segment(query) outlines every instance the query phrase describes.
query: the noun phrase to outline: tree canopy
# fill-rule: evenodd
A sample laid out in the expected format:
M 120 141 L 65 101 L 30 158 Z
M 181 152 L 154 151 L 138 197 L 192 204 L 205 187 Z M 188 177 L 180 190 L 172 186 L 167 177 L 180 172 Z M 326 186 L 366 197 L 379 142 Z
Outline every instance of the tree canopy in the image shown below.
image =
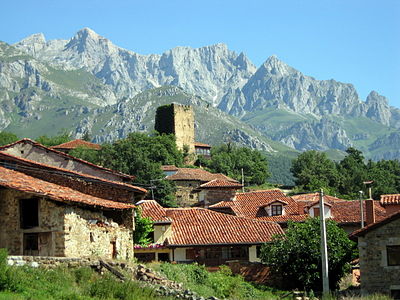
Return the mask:
M 258 185 L 265 183 L 270 174 L 268 170 L 268 162 L 266 157 L 259 151 L 244 147 L 238 147 L 231 144 L 225 144 L 217 147 L 213 147 L 211 151 L 211 160 L 201 160 L 202 165 L 204 165 L 212 172 L 225 174 L 239 181 L 241 181 L 242 176 L 241 171 L 243 169 L 245 184 Z
M 50 137 L 46 135 L 39 136 L 36 140 L 39 143 L 45 146 L 49 147 L 54 146 L 65 143 L 71 141 L 71 136 L 68 132 L 64 131 L 55 136 Z
M 275 236 L 272 242 L 264 244 L 261 249 L 261 258 L 262 262 L 270 266 L 272 270 L 283 277 L 283 281 L 288 285 L 286 288 L 318 291 L 322 289 L 322 264 L 320 247 L 321 243 L 320 238 L 320 220 L 317 218 L 311 218 L 302 223 L 289 222 L 287 231 L 285 235 Z M 342 229 L 333 220 L 327 220 L 326 223 L 329 272 L 330 288 L 335 289 L 343 275 L 348 271 L 349 263 L 353 258 L 353 254 L 356 244 L 349 239 L 346 232 Z
M 14 142 L 18 140 L 18 138 L 15 134 L 7 132 L 0 132 L 0 146 L 3 146 Z
M 378 200 L 381 194 L 400 193 L 400 160 L 383 160 L 376 162 L 370 160 L 366 161 L 361 151 L 351 147 L 346 150 L 347 156 L 338 162 L 334 162 L 327 157 L 324 153 L 313 150 L 304 152 L 297 157 L 293 162 L 291 170 L 296 179 L 297 191 L 302 192 L 312 192 L 322 188 L 329 194 L 335 194 L 343 198 L 354 199 L 359 197 L 359 191 L 365 190 L 364 182 L 372 180 L 373 182 L 372 189 L 374 198 Z
M 87 160 L 111 169 L 135 176 L 135 184 L 143 186 L 148 189 L 154 186 L 154 196 L 163 206 L 174 206 L 174 196 L 175 186 L 173 182 L 164 179 L 165 175 L 161 169 L 161 165 L 172 165 L 181 166 L 183 162 L 183 153 L 177 149 L 174 136 L 172 135 L 154 135 L 150 136 L 142 133 L 130 133 L 126 139 L 118 140 L 111 144 L 103 144 L 101 150 L 96 151 L 80 148 L 69 153 L 72 155 Z

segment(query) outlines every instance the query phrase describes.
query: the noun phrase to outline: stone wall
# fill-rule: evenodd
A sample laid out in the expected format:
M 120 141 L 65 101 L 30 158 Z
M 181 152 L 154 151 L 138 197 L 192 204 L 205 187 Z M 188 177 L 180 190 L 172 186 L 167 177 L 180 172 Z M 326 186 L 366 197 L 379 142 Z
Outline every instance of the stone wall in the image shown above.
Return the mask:
M 104 211 L 99 208 L 87 207 L 80 207 L 73 205 L 68 205 L 40 197 L 38 209 L 39 225 L 29 229 L 21 229 L 19 200 L 38 198 L 30 194 L 7 189 L 0 189 L 0 248 L 7 248 L 10 255 L 22 255 L 76 257 L 91 257 L 129 259 L 133 257 L 133 238 L 134 222 L 132 210 L 118 211 Z M 37 234 L 38 240 L 38 251 L 24 251 L 24 236 L 28 234 Z
M 130 220 L 123 224 L 118 224 L 111 219 L 107 219 L 104 215 L 102 211 L 95 211 L 73 207 L 67 207 L 65 217 L 65 257 L 96 257 L 107 258 L 130 259 L 133 257 L 133 215 L 131 215 Z M 129 220 L 129 218 L 124 219 Z
M 174 181 L 176 185 L 176 193 L 175 193 L 177 205 L 180 207 L 186 207 L 191 206 L 198 203 L 199 201 L 199 192 L 194 192 L 194 190 L 202 183 L 198 181 L 186 181 L 180 180 L 178 181 Z
M 64 207 L 55 202 L 49 201 L 39 198 L 39 207 L 38 211 L 39 217 L 39 226 L 29 229 L 21 229 L 20 220 L 20 215 L 19 200 L 38 198 L 29 194 L 8 189 L 2 189 L 0 192 L 0 248 L 7 248 L 10 255 L 24 255 L 23 242 L 24 234 L 35 233 L 39 233 L 39 246 L 38 255 L 64 256 L 64 240 L 63 236 L 64 220 Z
M 205 205 L 212 205 L 222 201 L 228 201 L 233 200 L 236 194 L 236 190 L 219 188 L 220 189 L 209 189 L 205 190 L 204 201 Z
M 188 148 L 188 153 L 194 156 L 195 152 L 194 144 L 195 140 L 194 119 L 194 113 L 192 107 L 187 105 L 172 104 L 170 105 L 162 106 L 157 109 L 155 124 L 155 128 L 159 133 L 174 134 L 176 139 L 176 144 L 179 149 L 183 151 L 185 144 Z
M 188 154 L 194 154 L 195 152 L 194 142 L 195 142 L 194 118 L 194 114 L 193 110 L 191 106 L 183 105 L 178 105 L 174 104 L 174 122 L 175 127 L 174 129 L 175 133 L 176 141 L 178 148 L 183 149 L 185 145 L 188 147 Z
M 364 237 L 359 237 L 358 242 L 360 257 L 361 288 L 363 293 L 377 293 L 390 294 L 390 290 L 400 290 L 400 266 L 388 266 L 387 259 L 387 253 L 386 246 L 400 245 L 400 218 L 389 223 L 383 225 L 366 233 Z

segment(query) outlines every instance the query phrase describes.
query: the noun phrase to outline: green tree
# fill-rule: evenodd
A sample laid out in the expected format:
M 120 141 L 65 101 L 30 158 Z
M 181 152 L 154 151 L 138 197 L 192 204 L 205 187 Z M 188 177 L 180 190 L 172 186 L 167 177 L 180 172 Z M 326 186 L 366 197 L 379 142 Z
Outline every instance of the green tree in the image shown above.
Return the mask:
M 339 193 L 343 195 L 348 195 L 348 197 L 354 199 L 358 197 L 360 190 L 363 190 L 364 186 L 363 182 L 370 180 L 368 177 L 368 170 L 366 165 L 364 161 L 364 157 L 361 151 L 351 147 L 346 150 L 347 156 L 338 164 L 338 168 L 341 178 L 339 185 Z
M 231 144 L 227 144 L 217 147 L 212 147 L 211 160 L 201 160 L 202 165 L 204 165 L 213 172 L 222 173 L 240 181 L 242 177 L 241 171 L 243 168 L 245 183 L 252 185 L 254 184 L 259 185 L 265 183 L 270 174 L 268 170 L 268 164 L 267 159 L 261 152 L 244 147 L 237 147 Z
M 296 288 L 315 291 L 322 289 L 322 280 L 321 278 L 322 268 L 320 246 L 320 222 L 318 218 L 311 218 L 302 223 L 289 222 L 287 231 L 285 235 L 275 236 L 272 242 L 264 244 L 261 249 L 261 258 L 262 262 L 270 266 L 272 270 L 283 277 L 284 282 L 288 285 L 286 288 Z M 343 275 L 348 271 L 349 263 L 352 260 L 355 247 L 355 243 L 349 240 L 346 232 L 342 229 L 332 220 L 327 220 L 326 224 L 330 288 L 335 289 Z
M 102 149 L 95 153 L 86 149 L 79 149 L 71 154 L 99 165 L 128 174 L 136 176 L 135 183 L 146 187 L 155 186 L 154 193 L 155 200 L 159 201 L 164 206 L 174 206 L 175 184 L 171 181 L 165 180 L 165 175 L 161 169 L 161 165 L 171 164 L 172 165 L 181 166 L 183 162 L 183 153 L 177 149 L 174 136 L 172 135 L 155 135 L 151 136 L 141 133 L 130 133 L 127 138 L 115 141 L 113 144 L 106 144 L 102 145 Z
M 14 142 L 18 140 L 18 138 L 15 134 L 7 132 L 0 132 L 0 146 L 6 145 Z
M 134 240 L 134 244 L 141 245 L 145 246 L 153 242 L 151 238 L 149 237 L 150 233 L 154 231 L 153 223 L 150 218 L 148 218 L 142 217 L 142 212 L 140 207 L 136 208 L 135 209 L 135 223 Z
M 300 154 L 293 162 L 291 170 L 295 178 L 295 182 L 299 190 L 303 192 L 310 192 L 318 190 L 322 188 L 329 194 L 335 192 L 339 179 L 339 177 L 335 163 L 328 158 L 325 153 L 312 150 L 306 151 Z
M 374 199 L 379 199 L 381 194 L 393 194 L 400 193 L 400 161 L 396 160 L 380 160 L 382 161 L 375 162 L 369 161 L 367 165 L 368 171 L 367 179 L 373 180 L 372 191 L 372 195 Z
M 55 136 L 49 137 L 46 135 L 39 136 L 36 140 L 39 143 L 45 146 L 49 147 L 54 146 L 65 143 L 71 141 L 71 135 L 66 131 L 64 131 Z
M 99 150 L 92 149 L 84 146 L 79 146 L 74 149 L 70 150 L 68 154 L 81 159 L 94 163 L 98 163 L 99 161 Z

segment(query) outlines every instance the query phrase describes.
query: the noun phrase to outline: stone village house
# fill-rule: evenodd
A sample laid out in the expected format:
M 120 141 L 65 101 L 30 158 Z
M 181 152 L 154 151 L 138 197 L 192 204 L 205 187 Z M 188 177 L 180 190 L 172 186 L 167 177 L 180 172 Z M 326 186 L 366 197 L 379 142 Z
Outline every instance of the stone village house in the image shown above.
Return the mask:
M 178 168 L 174 166 L 168 165 L 166 166 L 162 166 L 162 169 L 166 175 L 166 179 L 174 182 L 177 188 L 176 195 L 177 204 L 182 207 L 193 206 L 207 206 L 224 200 L 231 199 L 235 196 L 237 190 L 241 189 L 242 185 L 235 180 L 221 173 L 211 173 L 203 169 L 195 168 Z
M 29 255 L 75 257 L 97 256 L 104 258 L 119 258 L 128 259 L 133 257 L 134 201 L 142 199 L 146 195 L 147 190 L 126 183 L 132 176 L 106 169 L 72 157 L 64 153 L 53 150 L 29 140 L 23 140 L 0 148 L 0 248 L 4 247 L 8 249 L 10 255 Z
M 389 295 L 395 299 L 400 299 L 400 210 L 393 214 L 379 221 L 354 232 L 351 236 L 351 239 L 358 240 L 360 272 L 361 276 L 361 290 L 363 294 L 381 293 Z
M 154 260 L 173 261 L 184 263 L 198 262 L 207 266 L 217 266 L 233 260 L 244 262 L 260 262 L 259 255 L 259 249 L 262 244 L 271 240 L 273 235 L 284 233 L 277 223 L 249 219 L 216 212 L 202 208 L 163 208 L 155 200 L 144 200 L 137 203 L 142 212 L 143 217 L 149 217 L 154 223 L 154 244 L 147 247 L 135 247 L 135 256 L 141 260 L 148 261 Z

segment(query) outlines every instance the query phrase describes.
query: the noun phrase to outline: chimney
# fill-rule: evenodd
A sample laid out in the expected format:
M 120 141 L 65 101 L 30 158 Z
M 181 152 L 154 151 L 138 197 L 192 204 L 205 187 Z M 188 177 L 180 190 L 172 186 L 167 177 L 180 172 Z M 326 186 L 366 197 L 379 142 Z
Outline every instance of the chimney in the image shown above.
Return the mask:
M 369 200 L 365 200 L 366 208 L 366 223 L 367 225 L 375 223 L 375 204 L 374 200 L 367 199 Z

